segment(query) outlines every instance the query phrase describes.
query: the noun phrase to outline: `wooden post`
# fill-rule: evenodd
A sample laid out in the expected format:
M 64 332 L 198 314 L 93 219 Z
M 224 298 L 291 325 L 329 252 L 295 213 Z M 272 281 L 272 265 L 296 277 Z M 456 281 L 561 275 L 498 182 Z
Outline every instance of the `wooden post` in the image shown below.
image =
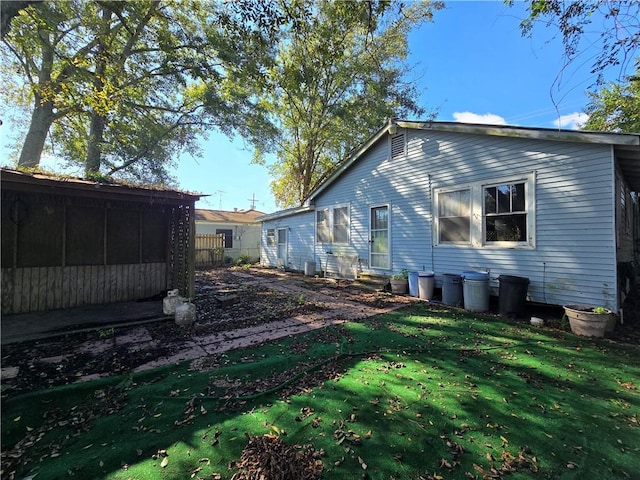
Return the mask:
M 189 205 L 189 239 L 187 256 L 188 294 L 189 298 L 193 299 L 195 295 L 195 238 L 196 234 L 195 229 L 195 201 Z

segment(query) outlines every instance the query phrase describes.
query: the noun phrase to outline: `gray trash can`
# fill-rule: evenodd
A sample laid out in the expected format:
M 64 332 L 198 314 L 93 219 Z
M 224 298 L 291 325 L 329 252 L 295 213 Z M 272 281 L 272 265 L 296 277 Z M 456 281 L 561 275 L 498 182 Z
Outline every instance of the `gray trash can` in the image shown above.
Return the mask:
M 442 300 L 445 305 L 456 306 L 462 305 L 463 299 L 462 277 L 457 274 L 444 273 L 442 282 Z
M 501 275 L 498 277 L 499 285 L 499 313 L 504 316 L 513 315 L 519 316 L 525 313 L 526 301 L 529 279 L 525 277 L 506 275 Z
M 463 281 L 463 286 L 464 308 L 471 311 L 478 312 L 485 312 L 489 310 L 489 275 L 487 272 L 477 271 L 466 271 L 462 273 Z
M 414 297 L 418 297 L 419 295 L 419 278 L 418 271 L 412 271 L 408 273 L 409 291 L 410 296 Z

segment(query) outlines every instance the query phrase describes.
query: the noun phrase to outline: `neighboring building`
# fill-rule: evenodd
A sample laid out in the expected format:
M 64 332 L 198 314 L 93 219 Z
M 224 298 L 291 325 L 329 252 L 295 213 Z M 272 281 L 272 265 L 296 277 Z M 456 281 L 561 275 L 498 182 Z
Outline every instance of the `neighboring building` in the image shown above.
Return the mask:
M 355 272 L 388 275 L 403 270 L 435 270 L 437 286 L 441 284 L 442 274 L 475 269 L 489 270 L 491 292 L 497 294 L 497 277 L 502 274 L 529 277 L 529 300 L 549 304 L 596 304 L 618 309 L 636 275 L 640 255 L 638 203 L 640 188 L 640 135 L 434 122 L 393 121 L 381 128 L 299 207 L 262 216 L 262 262 L 267 265 L 302 269 L 305 261 L 316 261 L 316 267 L 337 275 L 352 276 Z
M 243 255 L 247 255 L 252 259 L 258 260 L 260 256 L 260 223 L 255 219 L 266 214 L 254 209 L 229 211 L 196 209 L 195 215 L 196 235 L 223 234 L 224 238 L 223 244 L 224 252 L 224 257 L 228 257 L 234 260 Z
M 193 297 L 194 291 L 194 205 L 199 196 L 176 191 L 102 183 L 1 169 L 1 218 L 2 314 L 9 314 L 75 307 L 92 304 L 104 304 L 134 300 L 156 295 L 168 289 L 178 288 L 183 296 Z

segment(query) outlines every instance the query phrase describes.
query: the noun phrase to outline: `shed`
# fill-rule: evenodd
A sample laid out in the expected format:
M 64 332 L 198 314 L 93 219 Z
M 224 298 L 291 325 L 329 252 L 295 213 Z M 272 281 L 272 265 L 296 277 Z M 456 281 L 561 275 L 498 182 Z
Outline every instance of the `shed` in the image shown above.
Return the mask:
M 2 294 L 2 314 L 10 314 L 76 307 L 85 305 L 121 302 L 149 297 L 173 288 L 179 289 L 182 295 L 193 296 L 194 284 L 194 212 L 197 195 L 171 190 L 105 183 L 1 169 L 2 216 L 1 249 Z
M 262 262 L 268 265 L 294 265 L 301 258 L 316 262 L 317 267 L 335 275 L 388 275 L 402 271 L 434 270 L 437 286 L 441 285 L 443 274 L 478 269 L 490 272 L 490 292 L 497 294 L 500 274 L 529 278 L 529 301 L 551 304 L 596 304 L 618 310 L 637 275 L 640 256 L 638 194 L 640 190 L 640 135 L 454 123 L 393 120 L 384 126 L 346 160 L 300 207 L 262 216 Z

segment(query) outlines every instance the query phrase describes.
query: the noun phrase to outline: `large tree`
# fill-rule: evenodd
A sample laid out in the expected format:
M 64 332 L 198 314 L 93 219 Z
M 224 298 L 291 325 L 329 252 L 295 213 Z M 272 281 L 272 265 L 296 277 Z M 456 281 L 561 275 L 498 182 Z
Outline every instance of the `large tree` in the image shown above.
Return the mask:
M 620 73 L 619 78 L 623 78 L 628 67 L 633 67 L 637 55 L 640 48 L 640 3 L 636 0 L 528 0 L 528 8 L 529 16 L 520 23 L 522 35 L 531 35 L 534 26 L 538 23 L 556 27 L 561 34 L 565 52 L 565 65 L 568 65 L 583 55 L 587 62 L 591 62 L 592 73 L 596 75 L 595 84 L 602 84 L 605 80 L 604 72 L 616 66 Z M 513 0 L 506 0 L 506 4 L 514 4 Z
M 407 82 L 409 70 L 406 64 L 408 49 L 407 36 L 411 29 L 422 22 L 431 19 L 433 11 L 443 6 L 438 2 L 413 2 L 408 4 L 383 1 L 357 2 L 338 2 L 320 0 L 313 3 L 311 15 L 294 13 L 293 17 L 306 19 L 294 25 L 285 33 L 276 64 L 268 71 L 264 87 L 259 93 L 261 106 L 266 109 L 277 134 L 274 139 L 255 132 L 249 137 L 257 148 L 257 161 L 264 161 L 264 149 L 271 146 L 277 160 L 269 166 L 273 175 L 272 190 L 278 204 L 283 207 L 299 205 L 330 175 L 349 153 L 380 127 L 388 117 L 423 113 L 423 109 L 416 103 L 418 95 L 414 84 Z M 309 2 L 296 2 L 289 8 L 308 7 Z
M 590 130 L 635 133 L 640 132 L 640 62 L 634 75 L 629 77 L 623 82 L 606 84 L 596 91 L 589 94 L 590 102 L 586 109 L 589 119 L 583 128 Z
M 28 98 L 32 112 L 19 160 L 19 166 L 38 166 L 47 137 L 51 139 L 57 156 L 85 166 L 85 176 L 93 176 L 102 173 L 161 181 L 166 178 L 166 167 L 183 150 L 197 150 L 197 141 L 209 128 L 220 126 L 227 131 L 243 129 L 260 112 L 246 95 L 234 99 L 234 90 L 228 87 L 238 82 L 251 83 L 268 63 L 277 26 L 282 20 L 269 0 L 259 3 L 244 1 L 226 4 L 210 1 L 162 1 L 142 0 L 130 2 L 76 0 L 67 2 L 46 2 L 25 8 L 12 22 L 12 30 L 4 39 L 4 81 L 13 81 L 14 88 L 3 90 L 4 102 L 15 107 Z

